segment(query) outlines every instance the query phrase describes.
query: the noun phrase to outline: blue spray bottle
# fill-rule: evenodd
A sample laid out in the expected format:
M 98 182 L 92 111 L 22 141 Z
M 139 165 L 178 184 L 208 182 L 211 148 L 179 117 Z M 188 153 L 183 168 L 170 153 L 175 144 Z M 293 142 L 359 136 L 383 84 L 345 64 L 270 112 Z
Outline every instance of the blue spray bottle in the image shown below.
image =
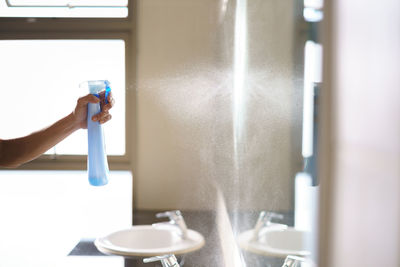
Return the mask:
M 87 125 L 88 137 L 88 154 L 87 163 L 89 183 L 94 186 L 99 186 L 106 185 L 108 182 L 109 171 L 105 147 L 104 137 L 102 125 L 98 122 L 93 122 L 91 117 L 101 111 L 100 103 L 89 103 L 88 106 Z M 105 102 L 108 103 L 107 97 L 111 90 L 109 81 L 105 80 L 96 80 L 94 81 L 88 81 L 81 84 L 81 88 L 86 87 L 89 92 L 101 99 L 101 97 L 105 96 Z

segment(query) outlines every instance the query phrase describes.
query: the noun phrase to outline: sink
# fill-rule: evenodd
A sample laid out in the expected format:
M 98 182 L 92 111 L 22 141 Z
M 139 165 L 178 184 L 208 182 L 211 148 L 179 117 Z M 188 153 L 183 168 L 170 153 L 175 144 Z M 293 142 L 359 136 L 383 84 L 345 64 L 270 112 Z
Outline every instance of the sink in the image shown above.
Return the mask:
M 258 240 L 253 239 L 254 230 L 249 230 L 242 233 L 238 236 L 238 244 L 243 249 L 250 252 L 267 256 L 284 257 L 288 255 L 306 256 L 310 256 L 310 250 L 307 245 L 310 237 L 310 233 L 306 231 L 296 229 L 292 227 L 288 227 L 284 229 L 273 227 L 265 227 L 260 231 Z
M 174 254 L 178 255 L 194 251 L 200 249 L 205 243 L 203 236 L 199 233 L 190 229 L 187 230 L 187 237 L 184 239 L 179 235 L 175 229 L 170 229 L 156 228 L 151 225 L 137 225 L 130 228 L 114 232 L 104 237 L 99 238 L 95 240 L 95 245 L 100 252 L 107 254 L 118 255 L 127 257 L 142 256 L 154 256 L 168 254 Z

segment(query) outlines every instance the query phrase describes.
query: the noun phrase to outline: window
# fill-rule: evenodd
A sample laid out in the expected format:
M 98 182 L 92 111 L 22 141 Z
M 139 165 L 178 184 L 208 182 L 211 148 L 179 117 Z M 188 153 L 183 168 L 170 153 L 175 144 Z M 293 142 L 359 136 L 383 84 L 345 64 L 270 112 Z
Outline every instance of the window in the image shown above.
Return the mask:
M 128 15 L 128 0 L 0 0 L 0 17 L 57 17 L 102 18 L 126 18 Z
M 4 101 L 1 108 L 2 112 L 10 115 L 0 117 L 0 124 L 4 126 L 1 132 L 1 138 L 9 138 L 26 135 L 50 124 L 70 113 L 75 106 L 77 98 L 88 93 L 80 91 L 79 84 L 86 80 L 106 79 L 110 81 L 113 94 L 118 102 L 112 110 L 113 119 L 103 126 L 106 137 L 105 141 L 108 155 L 125 155 L 125 45 L 124 40 L 4 40 L 0 42 L 0 57 L 2 61 L 0 68 L 2 78 L 1 83 L 3 89 L 2 98 L 11 101 Z M 87 131 L 77 131 L 46 153 L 48 154 L 61 155 L 87 155 Z
M 104 126 L 106 148 L 110 169 L 130 169 L 131 156 L 126 138 L 133 130 L 127 114 L 133 105 L 127 107 L 125 103 L 131 101 L 126 96 L 126 84 L 133 84 L 130 73 L 133 59 L 130 55 L 132 50 L 131 37 L 134 31 L 134 22 L 131 11 L 128 17 L 128 11 L 133 9 L 128 0 L 0 0 L 0 56 L 2 63 L 0 67 L 2 89 L 2 98 L 10 100 L 1 107 L 1 111 L 11 115 L 1 116 L 0 122 L 3 126 L 0 138 L 8 138 L 22 136 L 49 125 L 72 111 L 78 98 L 89 92 L 80 92 L 79 83 L 89 80 L 109 80 L 116 103 L 111 112 L 114 118 Z M 21 167 L 25 169 L 86 169 L 87 135 L 86 131 L 80 130 L 71 135 L 38 159 Z M 116 10 L 125 10 L 118 15 Z M 61 10 L 68 12 L 61 15 Z

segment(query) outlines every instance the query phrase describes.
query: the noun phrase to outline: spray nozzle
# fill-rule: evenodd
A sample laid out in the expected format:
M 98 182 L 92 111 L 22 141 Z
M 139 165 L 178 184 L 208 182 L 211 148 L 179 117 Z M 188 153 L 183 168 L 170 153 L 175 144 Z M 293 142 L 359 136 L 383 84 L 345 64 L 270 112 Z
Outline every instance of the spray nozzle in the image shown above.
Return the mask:
M 104 103 L 106 104 L 110 103 L 108 101 L 108 96 L 111 90 L 110 83 L 108 80 L 103 80 L 99 81 L 90 81 L 89 87 L 91 87 L 90 90 L 92 94 L 102 100 L 103 100 L 104 97 Z

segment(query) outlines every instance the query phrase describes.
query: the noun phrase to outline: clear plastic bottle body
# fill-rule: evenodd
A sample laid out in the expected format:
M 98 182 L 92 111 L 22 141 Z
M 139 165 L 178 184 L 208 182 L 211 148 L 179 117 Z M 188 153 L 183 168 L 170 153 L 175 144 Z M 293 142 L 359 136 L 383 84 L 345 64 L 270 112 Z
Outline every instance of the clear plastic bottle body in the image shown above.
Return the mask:
M 94 115 L 100 112 L 101 108 L 100 103 L 89 103 L 88 106 L 87 125 L 88 139 L 88 156 L 87 161 L 88 175 L 89 183 L 94 186 L 99 186 L 106 185 L 108 182 L 109 171 L 105 146 L 103 129 L 102 125 L 98 122 L 93 122 L 91 118 Z M 99 93 L 106 90 L 105 96 L 106 100 L 109 90 L 110 92 L 109 82 L 104 80 L 98 80 L 96 81 L 88 81 L 82 84 L 81 83 L 81 87 L 87 87 L 90 93 L 95 95 L 100 98 Z

